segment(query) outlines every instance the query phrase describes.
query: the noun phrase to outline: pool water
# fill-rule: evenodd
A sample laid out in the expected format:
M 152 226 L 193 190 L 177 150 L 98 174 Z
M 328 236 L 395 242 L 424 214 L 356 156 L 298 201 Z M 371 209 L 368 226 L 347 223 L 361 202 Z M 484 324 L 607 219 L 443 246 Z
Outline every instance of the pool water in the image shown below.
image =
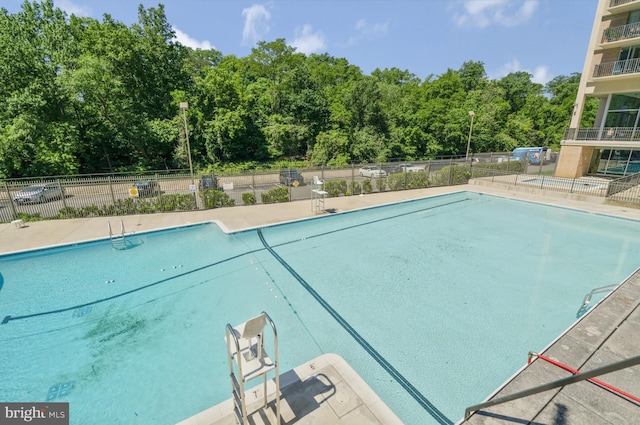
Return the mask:
M 216 225 L 208 224 L 128 236 L 129 249 L 114 249 L 107 240 L 0 257 L 0 365 L 0 401 L 69 401 L 72 424 L 173 424 L 231 397 L 224 335 L 226 323 L 236 324 L 267 310 L 278 328 L 282 372 L 325 353 L 333 352 L 343 356 L 406 424 L 452 423 L 460 419 L 466 407 L 484 399 L 526 362 L 527 351 L 540 351 L 574 322 L 583 297 L 593 288 L 620 282 L 638 268 L 637 253 L 640 249 L 640 222 L 479 194 L 463 192 L 226 235 Z

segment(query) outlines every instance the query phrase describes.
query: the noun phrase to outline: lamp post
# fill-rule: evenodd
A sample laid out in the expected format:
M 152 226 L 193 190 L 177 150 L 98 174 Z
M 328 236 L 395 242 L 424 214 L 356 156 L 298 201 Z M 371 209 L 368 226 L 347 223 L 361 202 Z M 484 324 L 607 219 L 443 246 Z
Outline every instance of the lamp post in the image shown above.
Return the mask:
M 183 112 L 183 119 L 185 130 L 185 132 L 187 147 L 188 160 L 189 164 L 190 174 L 192 181 L 192 185 L 193 183 L 193 171 L 191 155 L 190 148 L 189 136 L 188 131 L 188 127 L 186 117 L 186 109 L 188 109 L 188 102 L 180 102 L 180 108 Z
M 474 117 L 475 115 L 474 111 L 469 111 L 469 115 L 471 116 L 470 130 L 469 133 L 467 146 L 465 158 L 465 161 L 468 162 L 469 158 L 470 145 L 473 126 Z

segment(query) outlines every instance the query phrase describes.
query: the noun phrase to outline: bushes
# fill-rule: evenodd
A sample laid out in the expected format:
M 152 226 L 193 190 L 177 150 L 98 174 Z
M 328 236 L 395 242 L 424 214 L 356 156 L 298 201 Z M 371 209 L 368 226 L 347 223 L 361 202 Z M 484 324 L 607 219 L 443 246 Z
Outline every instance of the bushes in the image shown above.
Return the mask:
M 432 186 L 438 186 L 462 184 L 467 183 L 470 177 L 470 170 L 468 165 L 451 165 L 443 168 L 432 174 L 431 183 Z
M 378 191 L 381 192 L 385 191 L 387 187 L 387 178 L 384 178 L 381 177 L 373 179 L 375 181 L 377 188 Z
M 256 198 L 252 192 L 246 192 L 242 194 L 243 205 L 252 205 L 256 204 L 257 201 Z
M 363 186 L 362 187 L 358 181 L 352 181 L 350 182 L 349 183 L 349 190 L 348 194 L 351 195 L 358 195 L 362 193 L 363 193 L 363 188 L 365 182 L 366 184 L 366 181 L 363 182 Z
M 262 203 L 272 203 L 289 202 L 289 197 L 288 188 L 285 186 L 272 189 L 265 193 L 262 193 L 261 196 Z
M 125 215 L 157 213 L 158 212 L 189 211 L 197 209 L 194 196 L 191 194 L 166 194 L 151 198 L 129 198 L 121 200 L 117 200 L 114 205 L 106 205 L 99 207 L 95 205 L 91 205 L 78 208 L 70 207 L 63 208 L 58 211 L 57 218 L 61 219 Z M 233 200 L 229 199 L 231 205 L 233 205 Z
M 425 188 L 429 186 L 429 178 L 426 172 L 420 171 L 415 172 L 397 173 L 388 176 L 386 182 L 390 190 L 414 189 L 419 188 Z
M 341 195 L 347 195 L 347 185 L 346 180 L 339 180 L 337 181 L 329 181 L 325 182 L 324 186 L 324 190 L 327 192 L 329 197 L 337 197 Z
M 30 214 L 22 212 L 18 213 L 17 214 L 17 219 L 21 220 L 24 222 L 29 222 L 45 220 L 45 218 L 41 217 L 40 213 Z
M 221 191 L 217 190 L 203 190 L 199 192 L 199 194 L 204 208 L 208 209 L 231 206 L 235 206 L 235 200 L 229 197 L 229 195 Z
M 371 179 L 367 179 L 369 180 L 364 180 L 362 184 L 362 189 L 363 193 L 370 193 L 373 191 L 372 187 L 372 183 Z
M 192 194 L 174 194 L 170 195 L 162 195 L 157 197 L 152 200 L 151 204 L 155 212 L 188 211 L 197 209 L 196 205 L 195 198 Z

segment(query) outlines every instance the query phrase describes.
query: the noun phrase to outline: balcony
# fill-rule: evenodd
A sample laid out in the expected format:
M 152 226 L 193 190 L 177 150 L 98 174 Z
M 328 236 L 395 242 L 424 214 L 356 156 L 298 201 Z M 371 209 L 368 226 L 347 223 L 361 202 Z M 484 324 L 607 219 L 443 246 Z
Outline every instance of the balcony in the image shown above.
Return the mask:
M 601 41 L 603 43 L 610 43 L 618 41 L 632 39 L 640 37 L 640 23 L 627 24 L 627 25 L 610 28 L 606 29 L 603 34 Z
M 640 72 L 640 59 L 635 58 L 635 59 L 622 60 L 613 62 L 602 63 L 595 66 L 593 78 L 605 77 L 612 76 L 628 74 L 632 74 Z
M 614 142 L 636 142 L 640 141 L 640 128 L 628 127 L 605 127 L 603 128 L 571 128 L 565 129 L 563 140 L 590 141 L 597 141 L 603 144 L 610 144 Z
M 604 13 L 605 15 L 626 13 L 636 9 L 640 6 L 640 0 L 610 0 L 608 9 Z
M 609 7 L 611 8 L 634 2 L 636 0 L 611 0 L 610 3 Z

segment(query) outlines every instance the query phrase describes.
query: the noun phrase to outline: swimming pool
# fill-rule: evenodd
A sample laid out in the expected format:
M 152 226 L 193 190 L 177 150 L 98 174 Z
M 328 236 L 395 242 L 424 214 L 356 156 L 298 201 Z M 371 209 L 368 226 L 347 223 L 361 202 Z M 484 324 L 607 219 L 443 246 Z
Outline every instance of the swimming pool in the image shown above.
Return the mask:
M 326 352 L 335 352 L 344 357 L 405 423 L 450 423 L 459 419 L 467 406 L 481 401 L 526 362 L 526 352 L 540 350 L 575 321 L 575 314 L 585 294 L 596 287 L 621 281 L 638 267 L 635 254 L 640 246 L 638 222 L 465 192 L 226 235 L 212 224 L 130 236 L 131 249 L 119 250 L 102 241 L 0 257 L 0 334 L 1 354 L 0 401 L 70 401 L 72 424 L 136 423 L 172 424 L 229 398 L 224 332 L 225 323 L 239 323 L 265 309 L 278 327 L 283 372 Z

